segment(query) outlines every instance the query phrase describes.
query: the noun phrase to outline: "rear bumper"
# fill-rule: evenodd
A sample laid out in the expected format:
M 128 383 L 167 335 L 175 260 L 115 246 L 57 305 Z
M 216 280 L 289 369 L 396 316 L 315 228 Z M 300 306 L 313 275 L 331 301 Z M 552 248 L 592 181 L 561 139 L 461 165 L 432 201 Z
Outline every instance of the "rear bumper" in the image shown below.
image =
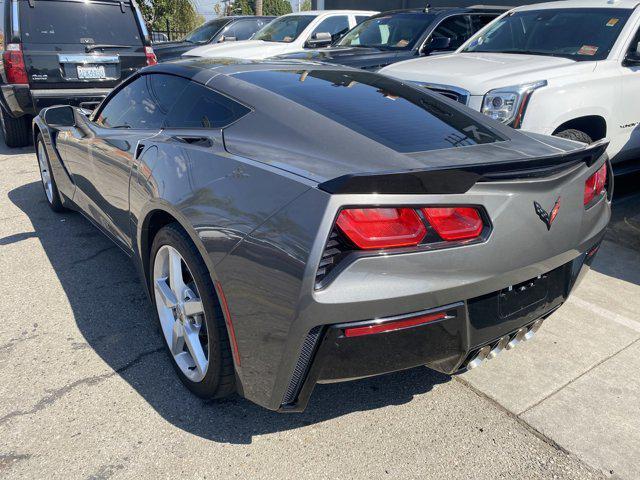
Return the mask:
M 2 85 L 3 106 L 9 113 L 15 117 L 20 117 L 26 115 L 37 115 L 42 109 L 56 105 L 63 105 L 84 106 L 101 102 L 112 89 L 95 88 L 83 89 L 31 89 L 26 85 Z
M 539 321 L 546 318 L 564 303 L 573 289 L 585 274 L 594 258 L 602 239 L 602 234 L 589 249 L 573 260 L 535 279 L 538 285 L 525 289 L 532 301 L 509 298 L 510 308 L 504 308 L 506 295 L 520 295 L 515 289 L 511 292 L 507 289 L 423 312 L 419 315 L 445 313 L 445 318 L 417 326 L 381 333 L 352 337 L 345 335 L 346 329 L 369 325 L 373 322 L 359 322 L 318 327 L 309 333 L 280 408 L 280 412 L 300 412 L 305 409 L 316 384 L 350 380 L 426 365 L 435 370 L 448 374 L 453 374 L 466 370 L 470 362 L 477 358 L 479 352 L 498 351 L 508 342 L 515 346 L 528 331 L 527 340 L 539 326 Z M 534 294 L 539 285 L 544 285 L 544 293 Z

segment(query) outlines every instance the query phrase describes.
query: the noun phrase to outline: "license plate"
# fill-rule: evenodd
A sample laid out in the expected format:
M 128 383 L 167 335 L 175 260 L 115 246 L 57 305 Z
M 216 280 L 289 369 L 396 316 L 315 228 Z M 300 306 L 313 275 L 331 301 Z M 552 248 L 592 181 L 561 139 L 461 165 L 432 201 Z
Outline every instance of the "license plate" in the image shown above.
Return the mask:
M 500 292 L 499 299 L 500 316 L 503 318 L 511 316 L 515 314 L 523 314 L 532 309 L 536 308 L 542 303 L 546 301 L 548 290 L 548 273 L 539 277 L 508 288 Z
M 77 66 L 77 73 L 79 79 L 102 79 L 106 78 L 105 66 Z

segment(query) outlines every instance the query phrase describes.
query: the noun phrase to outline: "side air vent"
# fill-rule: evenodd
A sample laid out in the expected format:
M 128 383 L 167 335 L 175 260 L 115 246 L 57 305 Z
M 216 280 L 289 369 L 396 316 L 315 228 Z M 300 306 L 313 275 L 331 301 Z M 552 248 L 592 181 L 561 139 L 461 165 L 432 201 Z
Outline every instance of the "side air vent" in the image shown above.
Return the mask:
M 316 280 L 315 284 L 317 290 L 323 287 L 323 281 L 328 274 L 351 249 L 347 244 L 335 227 L 334 228 L 330 235 L 321 258 L 316 275 Z
M 322 329 L 322 325 L 312 329 L 307 336 L 302 347 L 301 353 L 297 362 L 291 379 L 283 399 L 283 405 L 289 405 L 295 402 L 306 377 L 316 348 L 321 337 Z

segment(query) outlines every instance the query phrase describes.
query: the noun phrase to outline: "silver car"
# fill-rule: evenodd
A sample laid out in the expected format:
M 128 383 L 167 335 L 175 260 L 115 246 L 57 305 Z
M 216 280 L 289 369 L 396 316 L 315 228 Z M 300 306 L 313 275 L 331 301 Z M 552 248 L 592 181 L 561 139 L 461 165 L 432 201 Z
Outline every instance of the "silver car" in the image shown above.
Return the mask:
M 198 396 L 219 397 L 236 392 L 267 408 L 282 411 L 303 411 L 316 384 L 358 378 L 424 365 L 450 375 L 471 368 L 533 336 L 544 319 L 563 304 L 594 258 L 610 217 L 612 182 L 605 142 L 590 145 L 513 130 L 438 94 L 370 72 L 309 63 L 192 60 L 154 66 L 135 75 L 113 91 L 94 113 L 68 106 L 45 109 L 34 123 L 34 136 L 46 199 L 53 210 L 78 209 L 132 257 L 155 308 L 169 355 L 182 382 Z

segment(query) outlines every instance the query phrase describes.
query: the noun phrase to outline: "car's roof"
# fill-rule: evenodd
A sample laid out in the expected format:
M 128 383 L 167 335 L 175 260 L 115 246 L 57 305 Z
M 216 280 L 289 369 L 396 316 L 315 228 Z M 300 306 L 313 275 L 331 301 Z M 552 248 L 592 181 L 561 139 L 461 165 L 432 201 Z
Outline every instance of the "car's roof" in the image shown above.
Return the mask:
M 563 0 L 553 2 L 533 4 L 516 8 L 515 11 L 532 11 L 546 9 L 577 8 L 592 8 L 635 9 L 640 3 L 638 0 Z
M 290 13 L 283 16 L 298 16 L 305 15 L 316 16 L 334 14 L 342 14 L 365 15 L 370 15 L 378 13 L 378 11 L 351 10 L 350 10 L 344 9 L 340 10 L 315 10 L 296 12 Z
M 477 5 L 479 6 L 463 7 L 458 7 L 454 6 L 448 7 L 433 7 L 418 9 L 399 9 L 384 11 L 374 17 L 378 17 L 390 15 L 409 14 L 418 14 L 431 15 L 446 14 L 464 12 L 474 12 L 489 13 L 494 12 L 497 14 L 508 10 L 512 8 L 507 6 L 502 7 L 500 6 L 487 6 Z
M 352 71 L 356 69 L 339 65 L 334 65 L 317 62 L 301 61 L 285 59 L 281 60 L 274 59 L 260 60 L 251 60 L 235 58 L 220 58 L 190 57 L 183 59 L 159 64 L 143 69 L 142 72 L 165 73 L 179 75 L 200 83 L 205 84 L 218 75 L 232 75 L 243 72 L 252 71 L 295 70 L 311 67 L 315 70 L 322 69 Z

